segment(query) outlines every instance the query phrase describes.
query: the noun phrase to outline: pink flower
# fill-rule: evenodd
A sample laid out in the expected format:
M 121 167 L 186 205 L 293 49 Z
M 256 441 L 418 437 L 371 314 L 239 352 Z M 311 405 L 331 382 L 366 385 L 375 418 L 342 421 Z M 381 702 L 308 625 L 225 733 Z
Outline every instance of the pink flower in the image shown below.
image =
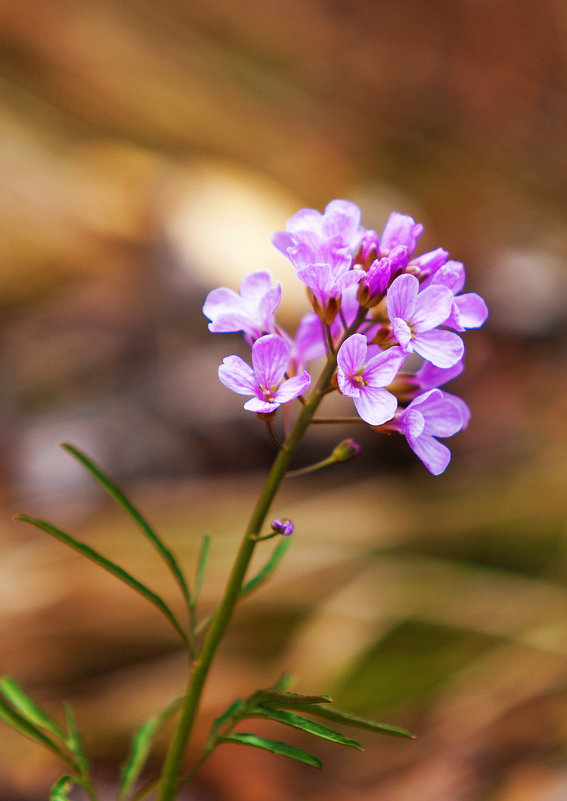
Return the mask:
M 203 307 L 203 314 L 210 319 L 209 330 L 214 333 L 225 333 L 242 331 L 253 340 L 275 331 L 274 313 L 281 301 L 281 287 L 279 283 L 273 284 L 269 273 L 260 271 L 248 274 L 241 282 L 239 294 L 226 287 L 217 288 L 208 294 Z
M 340 348 L 337 357 L 338 370 L 337 381 L 341 394 L 352 398 L 360 417 L 371 425 L 380 425 L 393 418 L 397 408 L 397 401 L 394 395 L 383 388 L 391 383 L 406 358 L 400 348 L 394 347 L 382 352 L 377 346 L 369 346 L 366 337 L 360 334 L 354 334 L 347 338 Z
M 270 413 L 278 409 L 280 405 L 296 398 L 306 390 L 312 379 L 306 370 L 300 375 L 284 380 L 284 376 L 288 365 L 291 348 L 289 344 L 278 335 L 270 334 L 257 339 L 252 346 L 252 368 L 242 359 L 235 355 L 226 357 L 218 369 L 219 379 L 227 388 L 239 394 L 253 396 L 243 405 L 246 410 L 262 413 Z
M 404 274 L 395 279 L 389 287 L 386 298 L 388 314 L 392 328 L 393 335 L 405 353 L 415 352 L 438 367 L 452 367 L 462 356 L 465 349 L 462 340 L 456 333 L 436 329 L 445 322 L 451 312 L 453 301 L 453 294 L 447 287 L 438 285 L 427 287 L 419 293 L 419 281 L 414 275 Z

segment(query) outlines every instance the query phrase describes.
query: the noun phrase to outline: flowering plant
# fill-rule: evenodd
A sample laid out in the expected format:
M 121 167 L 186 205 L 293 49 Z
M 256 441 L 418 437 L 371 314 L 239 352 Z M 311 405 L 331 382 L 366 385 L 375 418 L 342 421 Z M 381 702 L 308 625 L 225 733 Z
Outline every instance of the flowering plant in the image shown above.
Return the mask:
M 305 285 L 312 308 L 301 320 L 294 338 L 274 318 L 281 299 L 281 288 L 266 271 L 253 272 L 242 280 L 239 293 L 224 287 L 209 292 L 203 310 L 213 333 L 242 332 L 251 350 L 251 364 L 234 354 L 225 358 L 217 373 L 226 388 L 248 398 L 243 407 L 261 419 L 277 451 L 273 465 L 248 523 L 221 600 L 210 616 L 198 620 L 197 605 L 209 549 L 209 537 L 204 537 L 192 587 L 177 559 L 156 531 L 100 467 L 73 445 L 63 446 L 126 511 L 169 568 L 185 603 L 185 623 L 164 600 L 123 568 L 48 522 L 22 515 L 17 518 L 44 531 L 122 580 L 156 607 L 177 631 L 190 660 L 187 692 L 157 716 L 147 721 L 135 736 L 122 772 L 118 801 L 140 801 L 151 796 L 160 801 L 171 801 L 219 744 L 230 743 L 256 747 L 314 766 L 322 765 L 314 755 L 285 743 L 234 729 L 245 719 L 266 718 L 347 747 L 361 748 L 360 744 L 325 724 L 329 721 L 400 737 L 412 737 L 407 731 L 337 710 L 327 695 L 301 695 L 290 691 L 289 677 L 234 703 L 214 721 L 203 752 L 183 768 L 187 746 L 211 664 L 237 603 L 268 578 L 291 545 L 294 526 L 290 520 L 275 518 L 263 534 L 271 505 L 285 476 L 311 472 L 355 457 L 361 448 L 351 439 L 339 443 L 327 458 L 305 468 L 289 470 L 301 440 L 312 424 L 364 423 L 379 432 L 404 434 L 410 447 L 431 473 L 439 476 L 450 462 L 450 450 L 437 439 L 450 437 L 466 427 L 471 416 L 464 401 L 440 388 L 463 371 L 463 331 L 483 325 L 488 313 L 483 299 L 475 293 L 462 293 L 466 270 L 441 247 L 418 256 L 414 255 L 423 227 L 407 215 L 392 212 L 381 235 L 362 227 L 360 210 L 354 203 L 334 199 L 323 212 L 303 208 L 288 220 L 285 231 L 274 234 L 273 243 L 295 268 L 298 280 Z M 65 801 L 72 786 L 81 786 L 92 801 L 99 799 L 70 709 L 63 727 L 37 706 L 11 678 L 0 680 L 0 719 L 53 752 L 65 763 L 69 771 L 53 784 L 50 801 Z M 138 785 L 157 730 L 170 716 L 179 718 L 159 777 Z M 327 418 L 316 415 L 327 394 L 336 392 L 353 402 L 357 417 Z M 276 546 L 257 575 L 247 577 L 251 558 L 259 543 L 276 538 Z M 274 423 L 283 406 L 283 438 L 279 439 Z M 317 379 L 310 374 L 318 360 L 324 360 Z M 422 360 L 409 371 L 405 365 L 418 357 Z M 292 401 L 297 401 L 297 414 L 290 413 Z

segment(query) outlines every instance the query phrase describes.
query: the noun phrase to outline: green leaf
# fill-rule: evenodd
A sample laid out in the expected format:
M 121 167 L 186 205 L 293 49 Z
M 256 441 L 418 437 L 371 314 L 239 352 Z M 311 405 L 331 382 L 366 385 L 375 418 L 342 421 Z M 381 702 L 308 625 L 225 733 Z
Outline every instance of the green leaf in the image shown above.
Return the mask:
M 0 719 L 24 736 L 40 744 L 57 755 L 65 763 L 75 768 L 75 766 L 69 756 L 39 728 L 27 720 L 10 706 L 2 699 L 0 699 Z
M 232 719 L 237 717 L 244 707 L 243 699 L 237 698 L 226 711 L 214 720 L 211 729 L 211 734 L 215 735 L 218 730 Z
M 273 685 L 269 687 L 267 691 L 282 692 L 282 693 L 287 692 L 292 685 L 294 680 L 294 678 L 292 674 L 288 672 L 284 672 L 281 676 Z
M 46 730 L 61 740 L 65 741 L 65 734 L 61 727 L 54 721 L 49 718 L 24 692 L 14 680 L 9 677 L 5 677 L 0 680 L 0 691 L 14 708 L 25 718 L 33 724 L 41 728 Z
M 268 579 L 284 556 L 291 545 L 293 538 L 292 536 L 281 537 L 279 544 L 275 548 L 269 560 L 259 572 L 242 587 L 241 592 L 241 597 L 247 595 Z
M 218 743 L 235 743 L 254 747 L 269 751 L 275 754 L 287 757 L 294 760 L 319 768 L 323 767 L 321 761 L 315 757 L 299 748 L 277 741 L 265 738 L 249 733 L 238 732 L 219 738 Z
M 270 705 L 281 708 L 293 708 L 306 705 L 325 703 L 332 703 L 332 698 L 327 695 L 303 695 L 296 693 L 284 692 L 280 692 L 272 690 L 261 690 L 256 692 L 250 697 L 249 702 L 252 705 Z
M 415 739 L 415 736 L 406 730 L 392 725 L 379 723 L 365 719 L 356 715 L 333 708 L 312 705 L 301 708 L 303 712 L 312 715 L 344 724 L 387 735 L 404 738 Z
M 68 443 L 62 443 L 60 447 L 77 460 L 90 474 L 119 504 L 133 520 L 142 532 L 157 550 L 167 565 L 181 590 L 187 606 L 190 604 L 190 593 L 183 573 L 174 555 L 149 523 L 122 491 L 102 469 L 77 447 Z
M 197 566 L 194 587 L 191 597 L 191 603 L 193 607 L 195 606 L 201 591 L 202 587 L 205 569 L 209 553 L 211 539 L 210 535 L 205 534 L 202 539 L 201 547 Z
M 317 737 L 360 750 L 364 750 L 360 743 L 347 737 L 342 734 L 317 723 L 309 719 L 291 712 L 263 707 L 255 707 L 250 709 L 245 709 L 243 713 L 247 718 L 260 718 L 273 720 L 299 729 Z
M 66 745 L 74 755 L 82 775 L 87 776 L 89 772 L 89 767 L 87 758 L 83 748 L 81 736 L 77 727 L 73 711 L 69 704 L 64 704 L 67 729 Z
M 49 796 L 49 801 L 69 801 L 68 791 L 72 789 L 72 785 L 76 783 L 74 777 L 66 775 L 58 779 L 51 788 Z
M 43 520 L 30 517 L 26 515 L 16 515 L 13 519 L 30 524 L 43 531 L 87 558 L 121 580 L 149 601 L 166 617 L 187 644 L 187 636 L 171 610 L 163 600 L 163 599 L 135 578 L 125 570 L 99 553 L 89 546 L 79 542 L 69 535 Z
M 180 708 L 183 699 L 177 699 L 162 712 L 151 718 L 143 724 L 134 736 L 129 757 L 123 767 L 118 801 L 124 801 L 131 793 L 144 767 L 151 750 L 155 735 L 166 720 Z

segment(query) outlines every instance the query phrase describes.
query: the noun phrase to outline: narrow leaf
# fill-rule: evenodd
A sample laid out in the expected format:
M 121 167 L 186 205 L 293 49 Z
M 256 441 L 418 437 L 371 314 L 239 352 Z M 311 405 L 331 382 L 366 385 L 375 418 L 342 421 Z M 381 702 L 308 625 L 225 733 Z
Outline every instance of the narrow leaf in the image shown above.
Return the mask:
M 332 698 L 327 695 L 302 695 L 297 693 L 281 692 L 270 690 L 261 690 L 254 693 L 249 699 L 249 703 L 253 705 L 259 704 L 263 705 L 265 704 L 286 709 L 287 708 L 293 708 L 311 704 L 332 703 Z
M 247 718 L 260 718 L 273 720 L 286 725 L 299 729 L 317 737 L 360 750 L 364 750 L 360 743 L 347 737 L 342 734 L 301 716 L 291 712 L 263 707 L 255 707 L 250 709 L 246 709 L 243 713 Z
M 302 711 L 307 714 L 314 715 L 326 719 L 367 730 L 392 736 L 413 739 L 415 739 L 415 735 L 404 729 L 392 725 L 379 723 L 365 719 L 356 715 L 333 708 L 317 706 L 317 705 L 303 707 Z
M 169 717 L 179 709 L 183 699 L 177 699 L 162 712 L 151 718 L 143 724 L 134 736 L 130 754 L 122 770 L 122 776 L 118 801 L 124 801 L 131 793 L 144 767 L 151 750 L 155 734 Z
M 133 520 L 142 532 L 157 550 L 168 567 L 181 590 L 188 607 L 190 603 L 190 593 L 183 573 L 173 553 L 145 518 L 107 474 L 93 461 L 77 447 L 67 443 L 62 443 L 60 447 L 77 460 L 90 474 L 119 504 Z
M 66 775 L 58 779 L 51 788 L 49 796 L 49 801 L 69 801 L 68 793 L 72 787 L 73 784 L 76 783 L 74 777 Z
M 46 730 L 65 742 L 65 734 L 61 727 L 54 721 L 49 718 L 24 692 L 13 679 L 9 677 L 5 677 L 0 680 L 0 690 L 11 705 L 25 718 L 33 724 Z
M 323 767 L 321 761 L 315 757 L 299 748 L 277 741 L 265 738 L 249 733 L 238 732 L 219 738 L 218 743 L 235 743 L 254 747 L 269 751 L 275 754 L 287 757 L 294 760 L 319 768 Z
M 223 726 L 232 719 L 237 717 L 239 712 L 243 710 L 244 704 L 241 698 L 237 698 L 226 711 L 214 720 L 211 729 L 211 733 L 214 735 Z
M 82 775 L 85 776 L 89 774 L 89 767 L 87 758 L 83 748 L 81 736 L 77 726 L 72 708 L 69 704 L 65 704 L 65 713 L 67 728 L 66 744 L 69 749 L 74 755 Z
M 121 580 L 149 601 L 167 618 L 187 644 L 187 636 L 171 610 L 163 600 L 163 599 L 135 578 L 125 570 L 99 553 L 89 546 L 81 543 L 59 529 L 43 520 L 30 517 L 26 515 L 16 515 L 13 519 L 27 523 L 43 531 L 87 558 Z
M 209 552 L 211 539 L 210 535 L 205 534 L 202 539 L 201 547 L 197 566 L 194 587 L 191 599 L 192 606 L 195 606 L 199 597 L 202 587 L 205 570 Z
M 269 560 L 259 572 L 242 587 L 241 592 L 241 596 L 247 595 L 268 579 L 284 556 L 291 545 L 293 537 L 292 536 L 281 537 L 280 541 L 274 550 Z
M 24 736 L 40 744 L 57 755 L 62 761 L 71 766 L 75 767 L 70 757 L 40 729 L 26 719 L 11 707 L 2 699 L 0 699 L 0 719 Z
M 284 672 L 281 676 L 273 685 L 268 688 L 268 691 L 281 692 L 287 692 L 292 685 L 294 680 L 294 678 L 292 674 L 288 672 Z

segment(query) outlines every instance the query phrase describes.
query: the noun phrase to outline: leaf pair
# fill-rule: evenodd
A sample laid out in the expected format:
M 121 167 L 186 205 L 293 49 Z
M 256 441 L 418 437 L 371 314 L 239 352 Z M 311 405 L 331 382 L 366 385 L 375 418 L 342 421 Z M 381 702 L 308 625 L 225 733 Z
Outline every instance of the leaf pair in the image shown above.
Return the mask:
M 363 751 L 361 744 L 337 731 L 308 718 L 306 714 L 331 720 L 348 725 L 398 737 L 413 738 L 410 732 L 397 727 L 366 720 L 357 716 L 326 706 L 333 703 L 328 695 L 303 695 L 286 691 L 290 681 L 289 676 L 284 676 L 277 684 L 267 690 L 258 691 L 245 700 L 238 699 L 213 725 L 209 740 L 208 751 L 212 750 L 217 743 L 232 743 L 246 745 L 262 749 L 319 768 L 323 765 L 318 758 L 300 748 L 245 732 L 231 732 L 235 725 L 246 719 L 266 719 L 275 721 L 328 741 Z
M 77 774 L 77 779 L 84 779 L 88 774 L 88 764 L 70 707 L 65 707 L 67 727 L 66 731 L 46 714 L 17 684 L 12 678 L 5 677 L 0 680 L 0 719 L 26 737 L 42 745 L 56 755 Z M 61 795 L 64 786 L 62 782 L 57 792 Z
M 91 547 L 77 540 L 46 521 L 25 515 L 16 515 L 14 519 L 34 526 L 76 551 L 122 581 L 141 595 L 163 614 L 189 647 L 190 644 L 188 635 L 167 603 L 157 594 L 123 568 Z M 191 601 L 189 590 L 182 571 L 174 555 L 148 522 L 114 483 L 94 462 L 75 446 L 65 443 L 61 447 L 78 461 L 101 486 L 119 503 L 158 552 L 168 567 L 180 589 L 187 606 L 190 607 Z

